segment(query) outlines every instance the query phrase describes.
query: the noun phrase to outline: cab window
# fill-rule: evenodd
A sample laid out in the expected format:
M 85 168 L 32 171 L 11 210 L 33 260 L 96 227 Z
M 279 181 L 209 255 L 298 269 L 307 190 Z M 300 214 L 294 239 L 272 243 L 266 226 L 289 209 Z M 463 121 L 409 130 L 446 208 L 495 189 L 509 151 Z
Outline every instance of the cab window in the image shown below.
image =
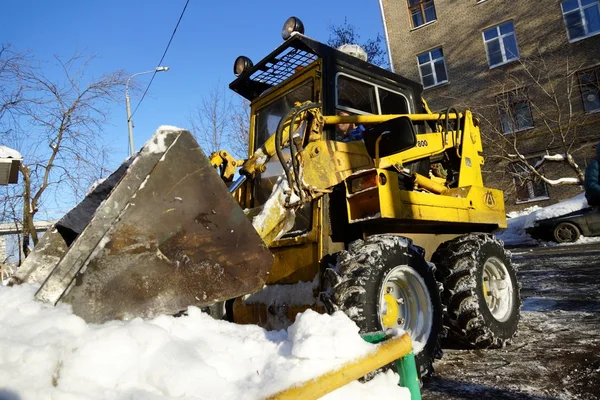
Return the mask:
M 339 110 L 344 110 L 352 114 L 406 114 L 410 113 L 409 103 L 407 98 L 402 94 L 382 87 L 375 84 L 339 73 L 336 78 L 336 108 Z

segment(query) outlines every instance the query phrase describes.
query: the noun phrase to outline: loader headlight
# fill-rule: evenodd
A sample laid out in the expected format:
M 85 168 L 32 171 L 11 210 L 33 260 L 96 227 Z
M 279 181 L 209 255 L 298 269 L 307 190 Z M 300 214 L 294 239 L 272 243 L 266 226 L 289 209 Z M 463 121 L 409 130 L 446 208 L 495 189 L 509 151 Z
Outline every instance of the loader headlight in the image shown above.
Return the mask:
M 299 18 L 291 16 L 293 17 L 288 18 L 285 23 L 282 30 L 282 38 L 285 40 L 289 39 L 292 35 L 293 32 L 297 32 L 304 35 L 304 26 L 302 22 Z
M 245 71 L 253 67 L 253 63 L 248 57 L 244 56 L 241 56 L 237 57 L 234 63 L 234 72 L 235 76 L 239 76 L 240 75 Z

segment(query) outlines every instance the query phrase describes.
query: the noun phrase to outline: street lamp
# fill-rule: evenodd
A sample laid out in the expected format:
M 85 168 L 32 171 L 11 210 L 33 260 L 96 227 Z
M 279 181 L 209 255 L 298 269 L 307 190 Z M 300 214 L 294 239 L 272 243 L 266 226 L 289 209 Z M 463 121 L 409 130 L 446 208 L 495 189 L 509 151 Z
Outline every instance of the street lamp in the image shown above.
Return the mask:
M 161 72 L 165 72 L 169 70 L 169 67 L 164 66 L 160 66 L 155 68 L 155 70 L 147 71 L 134 74 L 127 79 L 126 86 L 126 106 L 128 127 L 129 141 L 129 154 L 130 156 L 134 154 L 133 131 L 133 125 L 130 107 L 130 99 L 128 90 L 128 86 L 131 79 L 137 76 L 150 73 Z

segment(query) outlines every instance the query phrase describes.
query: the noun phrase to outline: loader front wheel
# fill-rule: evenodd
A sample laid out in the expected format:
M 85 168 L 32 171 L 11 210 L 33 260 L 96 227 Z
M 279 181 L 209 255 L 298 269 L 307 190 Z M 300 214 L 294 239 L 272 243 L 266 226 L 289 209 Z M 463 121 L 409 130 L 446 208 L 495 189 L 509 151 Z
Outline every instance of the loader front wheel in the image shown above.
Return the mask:
M 516 334 L 520 317 L 520 307 L 521 303 L 516 273 L 501 242 L 487 234 L 468 234 L 444 243 L 436 251 L 431 259 L 437 265 L 437 277 L 444 285 L 442 301 L 447 308 L 444 323 L 449 332 L 449 338 L 476 348 L 489 348 L 502 347 Z
M 398 328 L 408 332 L 411 336 L 418 369 L 421 377 L 433 373 L 432 364 L 434 357 L 440 358 L 439 336 L 442 329 L 442 309 L 438 284 L 435 279 L 432 266 L 425 261 L 421 251 L 408 239 L 391 235 L 375 235 L 363 240 L 357 240 L 350 245 L 349 250 L 339 253 L 336 266 L 330 265 L 323 273 L 324 291 L 321 297 L 329 313 L 339 310 L 344 311 L 358 326 L 362 333 Z

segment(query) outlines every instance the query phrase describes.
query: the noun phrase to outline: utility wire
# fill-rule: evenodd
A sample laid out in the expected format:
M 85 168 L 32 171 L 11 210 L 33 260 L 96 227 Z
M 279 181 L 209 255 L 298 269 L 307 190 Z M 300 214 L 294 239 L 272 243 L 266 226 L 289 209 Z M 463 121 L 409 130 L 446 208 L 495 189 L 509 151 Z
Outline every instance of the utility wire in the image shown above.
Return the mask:
M 167 53 L 171 43 L 174 37 L 178 27 L 183 17 L 188 5 L 190 0 L 187 0 L 175 27 L 170 38 L 165 50 L 157 66 L 161 66 L 162 63 Z M 145 90 L 141 99 L 131 115 L 130 120 L 133 116 L 134 115 L 144 99 L 156 75 L 157 71 L 155 70 Z

